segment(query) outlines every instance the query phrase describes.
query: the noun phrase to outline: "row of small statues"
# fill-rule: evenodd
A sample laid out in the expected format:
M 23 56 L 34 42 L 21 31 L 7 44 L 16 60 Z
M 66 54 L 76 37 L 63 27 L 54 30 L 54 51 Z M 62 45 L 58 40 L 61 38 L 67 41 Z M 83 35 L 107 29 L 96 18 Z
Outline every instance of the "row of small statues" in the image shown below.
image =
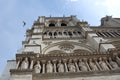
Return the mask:
M 97 58 L 96 60 L 92 59 L 87 60 L 83 59 L 78 59 L 80 60 L 75 61 L 71 59 L 67 60 L 69 61 L 64 62 L 63 60 L 58 60 L 55 64 L 53 61 L 49 60 L 44 64 L 40 61 L 39 60 L 35 62 L 37 63 L 33 64 L 31 65 L 33 65 L 32 69 L 34 69 L 35 73 L 46 73 L 61 72 L 73 72 L 88 71 L 97 71 L 101 70 L 99 71 L 106 70 L 112 70 L 116 69 L 115 70 L 120 68 L 119 65 L 120 67 L 120 59 L 118 56 L 114 62 L 110 57 L 108 59 L 104 59 L 100 57 L 97 61 Z M 20 69 L 29 69 L 30 65 L 30 62 L 27 57 L 21 62 L 20 67 Z

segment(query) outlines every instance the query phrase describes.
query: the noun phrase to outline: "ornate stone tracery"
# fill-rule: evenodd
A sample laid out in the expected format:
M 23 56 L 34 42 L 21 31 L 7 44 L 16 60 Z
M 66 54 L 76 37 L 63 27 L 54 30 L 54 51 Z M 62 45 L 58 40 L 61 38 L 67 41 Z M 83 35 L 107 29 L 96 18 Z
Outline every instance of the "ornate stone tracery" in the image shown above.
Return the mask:
M 70 51 L 71 52 L 74 48 L 74 46 L 72 44 L 68 43 L 64 43 L 62 44 L 61 44 L 58 46 L 61 50 L 66 52 Z

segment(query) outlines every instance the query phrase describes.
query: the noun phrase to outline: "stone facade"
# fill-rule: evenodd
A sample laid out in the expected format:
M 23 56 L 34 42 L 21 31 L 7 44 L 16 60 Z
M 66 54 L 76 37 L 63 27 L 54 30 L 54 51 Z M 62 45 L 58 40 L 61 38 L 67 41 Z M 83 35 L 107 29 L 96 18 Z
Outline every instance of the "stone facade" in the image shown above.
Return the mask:
M 112 24 L 116 27 L 112 26 L 104 26 L 107 24 L 103 24 L 103 21 L 101 21 L 101 26 L 95 26 L 93 27 L 88 25 L 88 22 L 84 21 L 81 21 L 76 18 L 77 17 L 72 15 L 69 17 L 47 17 L 43 16 L 39 17 L 37 21 L 35 21 L 31 29 L 26 30 L 26 38 L 22 43 L 22 47 L 18 52 L 16 55 L 16 62 L 14 66 L 14 68 L 9 68 L 10 72 L 9 76 L 11 77 L 7 78 L 11 80 L 74 80 L 97 80 L 95 79 L 102 80 L 120 80 L 119 76 L 120 74 L 120 54 L 119 56 L 120 48 L 119 43 L 120 30 L 119 26 L 116 26 L 118 24 Z M 7 80 L 7 79 L 3 79 L 3 80 Z M 101 19 L 104 20 L 104 18 Z

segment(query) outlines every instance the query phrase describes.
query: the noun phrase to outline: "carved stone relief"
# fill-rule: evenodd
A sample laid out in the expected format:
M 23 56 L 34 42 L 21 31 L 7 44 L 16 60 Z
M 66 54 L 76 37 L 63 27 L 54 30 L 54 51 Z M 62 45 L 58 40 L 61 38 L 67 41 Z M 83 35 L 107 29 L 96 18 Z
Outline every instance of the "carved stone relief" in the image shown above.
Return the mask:
M 37 61 L 37 63 L 34 67 L 35 73 L 41 73 L 41 66 L 39 61 Z
M 46 72 L 48 73 L 52 73 L 53 71 L 53 65 L 50 60 L 49 60 L 46 65 Z
M 73 52 L 71 51 L 75 48 L 74 47 L 72 44 L 68 43 L 64 43 L 62 44 L 61 44 L 57 47 L 61 50 L 67 52 Z
M 21 65 L 21 69 L 28 69 L 29 65 L 29 62 L 27 57 L 22 61 Z
M 107 65 L 102 59 L 100 56 L 99 61 L 99 63 L 100 67 L 104 70 L 109 70 L 108 66 Z
M 65 70 L 64 69 L 64 65 L 61 61 L 60 59 L 57 65 L 58 72 L 64 72 Z

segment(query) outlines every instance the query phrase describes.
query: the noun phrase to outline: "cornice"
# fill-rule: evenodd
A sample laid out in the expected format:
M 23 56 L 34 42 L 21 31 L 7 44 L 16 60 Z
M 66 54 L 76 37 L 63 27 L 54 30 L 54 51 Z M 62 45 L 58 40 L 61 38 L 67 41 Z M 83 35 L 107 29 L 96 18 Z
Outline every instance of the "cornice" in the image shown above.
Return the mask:
M 54 60 L 65 59 L 77 59 L 88 58 L 86 59 L 93 58 L 105 57 L 109 57 L 112 55 L 108 53 L 98 53 L 100 54 L 94 53 L 84 53 L 86 52 L 83 53 L 79 54 L 81 53 L 76 54 L 78 53 L 72 53 L 66 54 L 68 53 L 62 54 L 36 54 L 32 53 L 20 54 L 16 54 L 16 60 L 17 60 L 27 57 L 31 58 L 35 60 L 52 60 L 56 59 Z

